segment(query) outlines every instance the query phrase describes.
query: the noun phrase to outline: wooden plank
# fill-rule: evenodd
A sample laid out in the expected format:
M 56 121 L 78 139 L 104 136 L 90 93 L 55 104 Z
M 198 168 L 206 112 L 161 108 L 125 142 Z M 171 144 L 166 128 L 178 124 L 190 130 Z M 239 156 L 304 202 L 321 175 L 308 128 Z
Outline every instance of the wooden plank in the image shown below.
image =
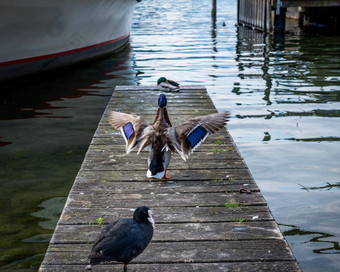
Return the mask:
M 229 262 L 209 263 L 211 262 L 203 263 L 175 263 L 170 265 L 168 264 L 158 264 L 154 263 L 150 264 L 136 264 L 132 263 L 128 265 L 128 272 L 134 272 L 146 271 L 153 272 L 196 272 L 219 271 L 242 271 L 253 272 L 264 271 L 287 272 L 287 271 L 294 272 L 301 271 L 296 262 L 292 261 L 288 261 L 268 262 L 260 261 L 258 262 Z M 85 269 L 84 265 L 42 265 L 41 270 L 48 272 L 65 272 L 84 271 Z M 122 272 L 122 264 L 115 264 L 105 265 L 97 266 L 92 271 L 105 272 Z
M 144 90 L 145 91 L 152 91 L 156 92 L 158 91 L 157 86 L 124 86 L 120 85 L 122 86 L 116 86 L 115 89 L 116 92 L 123 91 L 127 91 L 131 92 L 135 91 L 139 92 Z M 192 92 L 201 92 L 206 93 L 206 90 L 205 86 L 199 85 L 181 85 L 181 89 L 182 93 L 184 91 L 187 93 L 191 91 Z M 178 93 L 173 93 L 176 94 Z
M 102 117 L 80 170 L 75 180 L 39 271 L 83 271 L 89 262 L 87 258 L 92 242 L 101 230 L 110 222 L 123 217 L 131 217 L 135 208 L 142 205 L 149 206 L 153 211 L 156 228 L 152 242 L 143 253 L 129 264 L 129 271 L 220 271 L 236 270 L 255 271 L 265 270 L 274 271 L 301 271 L 281 233 L 262 195 L 228 131 L 224 130 L 208 137 L 207 141 L 185 163 L 178 154 L 173 154 L 168 173 L 172 180 L 151 180 L 146 177 L 148 152 L 126 155 L 124 142 L 119 131 L 112 129 L 107 120 L 109 111 L 118 109 L 127 112 L 133 111 L 142 116 L 151 124 L 157 108 L 157 100 L 160 92 L 154 87 L 122 87 L 117 88 Z M 168 95 L 168 110 L 173 124 L 179 124 L 193 117 L 217 112 L 203 87 L 187 86 L 178 93 Z M 109 263 L 96 266 L 93 271 L 121 271 L 122 264 Z M 250 190 L 250 194 L 240 194 L 240 187 Z M 100 226 L 97 221 L 99 217 L 103 220 Z
M 84 165 L 88 170 L 120 170 L 122 171 L 131 169 L 132 166 L 134 170 L 143 170 L 147 171 L 147 156 L 139 156 L 139 160 L 131 160 L 131 157 L 124 157 L 114 158 L 107 154 L 103 157 L 104 153 L 100 153 L 101 156 L 96 156 L 96 154 L 89 155 Z M 206 155 L 206 160 L 204 163 L 204 169 L 219 169 L 223 168 L 228 169 L 244 169 L 245 167 L 243 160 L 231 160 L 229 161 L 221 159 L 213 159 L 214 156 Z M 181 158 L 176 156 L 177 159 L 172 158 L 171 164 L 169 165 L 169 169 L 183 170 L 194 169 L 198 169 L 202 168 L 202 158 L 192 159 L 185 163 L 183 162 Z
M 79 179 L 72 188 L 72 193 L 80 193 L 85 191 L 89 191 L 95 193 L 100 193 L 106 191 L 110 192 L 110 194 L 122 194 L 120 193 L 131 194 L 137 193 L 144 194 L 168 194 L 191 193 L 214 193 L 219 192 L 226 193 L 239 192 L 239 188 L 245 188 L 253 192 L 259 192 L 258 186 L 254 183 L 248 184 L 241 182 L 217 180 L 213 181 L 177 181 L 176 183 L 172 181 L 158 181 L 150 182 L 141 186 L 141 182 L 125 182 L 105 180 L 94 180 L 92 179 L 88 181 Z
M 130 263 L 165 263 L 163 264 L 194 262 L 226 262 L 245 261 L 249 262 L 268 261 L 292 261 L 294 258 L 284 240 L 272 239 L 274 240 L 261 240 L 261 247 L 258 240 L 227 241 L 171 242 L 151 242 L 144 252 Z M 45 256 L 45 264 L 66 264 L 70 265 L 83 264 L 85 265 L 89 263 L 87 257 L 90 251 L 92 245 L 88 243 L 80 244 L 50 244 L 49 250 Z
M 131 203 L 135 203 L 139 206 L 162 207 L 175 207 L 216 206 L 225 206 L 225 203 L 240 203 L 243 205 L 267 205 L 261 193 L 254 192 L 250 195 L 246 194 L 222 193 L 203 193 L 171 194 L 151 194 L 146 197 L 142 194 L 110 194 L 110 192 L 96 193 L 91 192 L 77 193 L 73 193 L 71 192 L 68 197 L 68 207 L 85 208 L 97 208 L 101 207 L 108 209 L 118 207 L 131 207 Z
M 196 180 L 206 181 L 223 180 L 244 181 L 248 183 L 252 182 L 253 178 L 247 169 L 219 169 L 219 171 L 208 171 L 200 169 L 189 169 L 185 171 L 179 170 L 169 170 L 169 174 L 174 182 L 181 180 L 185 181 Z M 90 178 L 98 178 L 101 180 L 133 181 L 151 182 L 146 176 L 146 170 L 133 170 L 133 169 L 122 171 L 113 171 L 109 170 L 105 171 L 84 170 L 79 172 L 78 176 L 85 178 L 85 177 Z
M 283 237 L 275 222 L 270 221 L 268 222 L 248 222 L 244 223 L 234 222 L 203 223 L 161 224 L 157 224 L 152 241 L 157 242 L 200 241 L 224 241 L 247 240 L 256 240 L 265 238 L 270 240 L 275 239 L 282 239 Z M 77 243 L 92 243 L 96 237 L 105 226 L 96 224 L 90 225 L 85 224 L 83 225 L 58 225 L 51 241 L 52 244 Z
M 172 154 L 173 160 L 179 161 L 183 164 L 188 164 L 192 162 L 202 160 L 203 156 L 208 158 L 208 161 L 205 163 L 209 163 L 209 160 L 221 161 L 222 160 L 239 160 L 243 161 L 243 159 L 236 149 L 232 145 L 224 146 L 219 146 L 206 144 L 200 149 L 195 151 L 194 155 L 191 155 L 189 160 L 183 161 L 181 157 L 177 154 Z M 97 144 L 92 148 L 91 152 L 87 152 L 87 158 L 98 158 L 99 156 L 108 158 L 110 159 L 135 161 L 141 163 L 144 161 L 140 158 L 147 158 L 149 152 L 143 151 L 138 155 L 136 151 L 132 151 L 129 155 L 125 153 L 126 149 L 125 145 L 115 145 L 111 143 L 105 146 L 101 144 Z M 119 163 L 118 161 L 115 162 Z
M 225 207 L 207 207 L 203 206 L 195 207 L 175 207 L 153 207 L 154 217 L 157 224 L 176 223 L 193 223 L 216 222 L 233 222 L 237 220 L 244 219 L 244 221 L 252 221 L 254 217 L 258 217 L 257 221 L 270 221 L 274 220 L 267 206 L 249 206 L 229 208 Z M 78 224 L 98 224 L 97 219 L 98 217 L 102 218 L 103 222 L 106 223 L 116 220 L 122 217 L 131 217 L 132 212 L 129 207 L 123 208 L 124 207 L 110 208 L 109 209 L 103 208 L 82 208 L 70 207 L 66 206 L 60 218 L 59 224 L 65 224 L 69 225 Z

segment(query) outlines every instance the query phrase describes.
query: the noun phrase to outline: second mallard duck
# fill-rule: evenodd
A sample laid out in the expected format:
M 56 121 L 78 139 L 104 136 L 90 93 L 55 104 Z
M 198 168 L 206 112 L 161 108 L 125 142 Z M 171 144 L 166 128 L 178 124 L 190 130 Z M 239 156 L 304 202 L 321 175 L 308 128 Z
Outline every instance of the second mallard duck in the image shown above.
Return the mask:
M 179 92 L 180 90 L 180 84 L 172 80 L 168 79 L 167 79 L 164 77 L 160 77 L 157 82 L 157 88 L 162 91 L 165 92 Z
M 167 101 L 165 94 L 160 94 L 158 102 L 158 109 L 153 124 L 149 125 L 143 118 L 134 114 L 129 114 L 111 111 L 109 115 L 109 123 L 116 129 L 120 129 L 123 136 L 126 142 L 126 152 L 129 153 L 137 146 L 139 152 L 144 149 L 149 150 L 148 165 L 148 170 L 146 176 L 149 178 L 165 179 L 169 178 L 166 174 L 171 156 L 171 151 L 179 153 L 183 160 L 187 160 L 192 152 L 205 140 L 207 136 L 216 132 L 227 124 L 229 113 L 227 112 L 218 113 L 192 119 L 176 127 L 172 127 L 166 107 Z

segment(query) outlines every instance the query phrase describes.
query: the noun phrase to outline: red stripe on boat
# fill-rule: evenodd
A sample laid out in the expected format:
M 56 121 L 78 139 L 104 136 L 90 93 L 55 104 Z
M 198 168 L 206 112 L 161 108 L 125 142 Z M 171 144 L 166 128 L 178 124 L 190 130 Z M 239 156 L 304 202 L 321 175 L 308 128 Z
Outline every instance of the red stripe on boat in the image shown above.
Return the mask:
M 96 44 L 89 46 L 84 47 L 70 50 L 62 52 L 54 53 L 46 55 L 38 56 L 29 58 L 21 59 L 10 61 L 0 63 L 0 67 L 13 65 L 28 62 L 40 60 L 50 58 L 71 54 L 83 51 L 102 46 L 114 43 L 126 38 L 130 35 L 128 34 L 112 40 Z

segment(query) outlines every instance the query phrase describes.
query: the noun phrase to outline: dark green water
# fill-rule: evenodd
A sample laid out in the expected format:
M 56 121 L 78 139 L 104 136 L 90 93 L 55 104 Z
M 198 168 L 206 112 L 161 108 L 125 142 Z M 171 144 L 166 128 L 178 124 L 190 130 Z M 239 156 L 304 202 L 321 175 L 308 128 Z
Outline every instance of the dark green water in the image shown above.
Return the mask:
M 154 85 L 158 77 L 163 76 L 174 79 L 183 84 L 198 84 L 206 86 L 218 110 L 231 110 L 232 117 L 228 127 L 295 255 L 304 271 L 337 271 L 340 266 L 339 244 L 340 230 L 340 162 L 340 36 L 312 32 L 299 35 L 265 36 L 258 32 L 236 26 L 236 1 L 218 0 L 217 19 L 212 21 L 210 10 L 211 0 L 183 1 L 150 0 L 138 3 L 132 27 L 130 45 L 117 55 L 91 63 L 8 83 L 1 86 L 0 106 L 0 270 L 15 271 L 37 271 L 65 201 L 103 111 L 111 95 L 111 88 L 116 85 Z
M 126 48 L 124 51 L 112 58 L 98 62 L 70 68 L 63 72 L 56 72 L 36 76 L 30 79 L 23 79 L 18 82 L 11 82 L 3 85 L 1 94 L 0 149 L 0 163 L 1 167 L 0 178 L 0 231 L 1 235 L 0 249 L 1 253 L 0 262 L 0 270 L 12 270 L 37 271 L 68 194 L 104 109 L 111 95 L 113 84 L 134 84 L 135 76 L 130 64 L 130 48 Z M 113 75 L 105 74 L 113 71 Z

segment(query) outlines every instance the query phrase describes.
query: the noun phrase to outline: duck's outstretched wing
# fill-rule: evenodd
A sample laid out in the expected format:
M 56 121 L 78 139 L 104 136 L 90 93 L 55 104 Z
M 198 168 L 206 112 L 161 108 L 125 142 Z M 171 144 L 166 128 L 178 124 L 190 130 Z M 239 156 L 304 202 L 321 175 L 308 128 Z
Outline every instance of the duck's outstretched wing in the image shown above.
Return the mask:
M 191 153 L 205 140 L 207 136 L 216 132 L 220 129 L 225 126 L 228 120 L 229 112 L 222 112 L 192 119 L 191 119 L 179 126 L 172 128 L 168 128 L 167 135 L 169 144 L 168 145 L 173 151 L 177 151 L 181 156 L 184 160 L 188 159 Z
M 142 117 L 134 114 L 128 114 L 119 112 L 111 111 L 109 114 L 109 121 L 112 127 L 116 129 L 120 129 L 122 135 L 125 140 L 126 144 L 126 152 L 129 153 L 137 146 L 139 147 L 138 153 L 143 149 L 149 145 L 154 131 L 154 128 L 147 123 Z

